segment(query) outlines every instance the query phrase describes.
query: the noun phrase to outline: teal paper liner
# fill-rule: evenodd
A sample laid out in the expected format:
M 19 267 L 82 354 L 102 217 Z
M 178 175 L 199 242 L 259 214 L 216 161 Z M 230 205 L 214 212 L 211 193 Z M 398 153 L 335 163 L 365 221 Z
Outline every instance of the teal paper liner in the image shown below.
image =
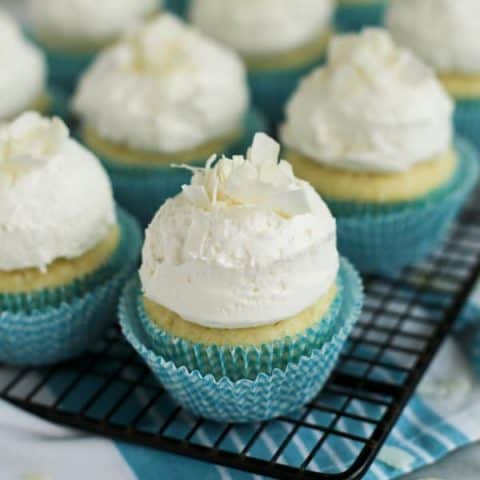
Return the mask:
M 337 221 L 338 244 L 340 252 L 352 261 L 361 272 L 392 274 L 405 266 L 421 260 L 440 246 L 447 234 L 456 216 L 477 182 L 479 171 L 478 159 L 475 149 L 465 140 L 456 140 L 456 147 L 459 157 L 459 165 L 452 181 L 448 183 L 448 188 L 440 190 L 415 201 L 385 207 L 383 211 L 379 211 L 379 207 L 345 202 L 343 205 L 339 202 L 328 203 Z
M 455 127 L 458 134 L 468 139 L 475 145 L 478 150 L 480 150 L 480 98 L 476 100 L 465 100 L 457 101 L 455 110 L 454 119 Z
M 325 384 L 337 361 L 343 346 L 360 314 L 363 301 L 363 290 L 360 278 L 352 266 L 346 260 L 342 259 L 339 273 L 343 290 L 341 306 L 337 316 L 337 330 L 330 340 L 307 356 L 300 357 L 297 363 L 291 362 L 283 369 L 275 368 L 271 374 L 261 373 L 254 379 L 244 379 L 233 381 L 227 377 L 217 380 L 211 374 L 203 375 L 197 370 L 190 371 L 184 366 L 178 367 L 172 362 L 154 352 L 137 315 L 135 296 L 137 286 L 135 278 L 127 284 L 120 302 L 119 313 L 121 327 L 126 338 L 145 361 L 162 384 L 177 401 L 196 415 L 213 420 L 225 422 L 250 422 L 266 420 L 297 410 L 310 401 Z
M 171 12 L 182 18 L 187 19 L 190 2 L 190 0 L 165 0 L 164 4 L 166 10 Z
M 250 70 L 248 74 L 248 79 L 253 103 L 268 119 L 270 126 L 274 130 L 283 122 L 285 115 L 285 109 L 287 102 L 296 89 L 301 79 L 307 75 L 315 68 L 321 65 L 325 62 L 325 54 L 323 54 L 312 61 L 298 67 L 287 69 L 282 69 Z
M 150 222 L 158 209 L 166 200 L 180 192 L 182 185 L 190 183 L 191 172 L 185 169 L 167 166 L 161 167 L 150 167 L 126 166 L 108 159 L 97 153 L 104 165 L 111 178 L 116 200 L 139 220 L 142 226 L 146 227 Z M 259 131 L 266 131 L 266 126 L 263 117 L 256 110 L 251 110 L 247 115 L 245 121 L 245 132 L 243 138 L 234 144 L 225 152 L 211 152 L 220 154 L 224 153 L 228 155 L 235 154 L 244 154 L 250 146 L 254 135 Z M 203 166 L 207 158 L 202 158 L 190 164 Z
M 337 294 L 326 314 L 315 324 L 296 336 L 283 338 L 257 346 L 225 346 L 197 344 L 179 337 L 172 336 L 154 324 L 149 318 L 144 308 L 143 295 L 139 281 L 137 282 L 136 301 L 138 318 L 156 353 L 170 360 L 178 366 L 185 366 L 189 370 L 199 370 L 203 375 L 212 374 L 216 380 L 225 376 L 234 381 L 243 378 L 253 379 L 261 372 L 271 374 L 275 368 L 284 369 L 291 362 L 297 363 L 300 357 L 305 355 L 310 356 L 313 350 L 321 348 L 326 342 L 330 341 L 336 330 L 335 322 L 341 305 L 342 288 L 341 279 L 337 279 Z
M 366 1 L 365 4 L 353 5 L 338 4 L 335 15 L 335 22 L 337 29 L 341 32 L 357 32 L 368 26 L 382 26 L 384 22 L 384 18 L 387 2 L 387 0 L 371 0 L 370 2 Z
M 3 295 L 0 317 L 0 362 L 17 365 L 43 365 L 56 363 L 76 356 L 92 346 L 104 329 L 114 321 L 116 303 L 121 290 L 126 281 L 137 267 L 142 239 L 141 231 L 135 220 L 126 213 L 119 210 L 118 217 L 122 233 L 121 245 L 116 253 L 106 278 L 99 272 L 99 276 L 89 289 L 77 294 L 77 286 L 73 284 L 62 289 L 47 290 L 30 295 L 9 295 Z

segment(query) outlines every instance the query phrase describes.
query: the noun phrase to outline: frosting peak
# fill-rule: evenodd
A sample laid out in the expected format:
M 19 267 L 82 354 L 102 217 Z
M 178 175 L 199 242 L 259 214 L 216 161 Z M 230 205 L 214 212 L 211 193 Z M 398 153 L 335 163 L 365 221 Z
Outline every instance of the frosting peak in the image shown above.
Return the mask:
M 278 161 L 279 145 L 263 134 L 257 134 L 246 157 L 221 158 L 215 165 L 215 156 L 209 160 L 205 169 L 195 169 L 191 184 L 184 187 L 182 192 L 165 203 L 160 209 L 147 230 L 140 273 L 145 294 L 150 299 L 176 312 L 186 320 L 206 326 L 224 328 L 239 328 L 272 323 L 295 315 L 315 302 L 334 282 L 338 267 L 338 254 L 336 247 L 335 222 L 323 201 L 309 184 L 296 178 L 288 162 Z
M 329 46 L 327 65 L 316 70 L 303 81 L 287 106 L 287 120 L 282 129 L 282 138 L 287 145 L 320 162 L 342 168 L 378 171 L 404 171 L 417 162 L 426 161 L 450 147 L 452 133 L 451 120 L 453 104 L 431 70 L 409 51 L 396 46 L 387 32 L 381 29 L 367 29 L 361 33 L 334 37 Z
M 173 16 L 164 14 L 132 33 L 127 39 L 99 55 L 91 68 L 82 79 L 74 99 L 74 110 L 91 127 L 108 140 L 141 150 L 157 152 L 175 152 L 192 149 L 241 127 L 248 105 L 248 97 L 245 68 L 237 55 L 206 37 Z

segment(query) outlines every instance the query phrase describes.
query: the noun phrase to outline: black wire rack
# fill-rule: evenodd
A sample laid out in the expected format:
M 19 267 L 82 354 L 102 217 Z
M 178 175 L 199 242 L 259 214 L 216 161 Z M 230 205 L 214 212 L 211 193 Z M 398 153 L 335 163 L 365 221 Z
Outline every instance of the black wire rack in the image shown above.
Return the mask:
M 112 327 L 88 355 L 75 361 L 47 368 L 0 368 L 0 397 L 22 408 L 52 421 L 110 437 L 272 477 L 290 479 L 359 479 L 365 474 L 415 389 L 437 350 L 454 323 L 480 272 L 480 210 L 470 206 L 464 211 L 444 247 L 423 264 L 408 268 L 396 278 L 366 278 L 366 301 L 363 313 L 328 383 L 315 399 L 298 412 L 272 421 L 249 425 L 220 424 L 194 417 L 175 403 L 152 376 L 146 366 L 123 339 L 118 328 Z M 327 452 L 338 447 L 338 442 L 348 442 L 349 448 L 343 448 L 342 466 L 321 461 Z M 310 434 L 311 441 L 302 451 L 303 457 L 289 455 L 299 435 Z M 260 448 L 265 439 L 269 438 L 269 449 Z

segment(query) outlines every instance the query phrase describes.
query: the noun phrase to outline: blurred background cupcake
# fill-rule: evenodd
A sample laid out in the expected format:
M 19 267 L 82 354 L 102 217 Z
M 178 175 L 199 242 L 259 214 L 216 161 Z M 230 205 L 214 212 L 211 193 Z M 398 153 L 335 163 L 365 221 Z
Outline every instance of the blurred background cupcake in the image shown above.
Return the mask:
M 379 26 L 383 24 L 385 11 L 388 4 L 389 0 L 337 0 L 337 6 L 335 16 L 335 23 L 339 30 L 344 32 L 353 31 L 358 31 L 367 26 Z
M 69 137 L 68 129 L 59 118 L 48 119 L 29 111 L 0 129 L 0 362 L 19 364 L 48 364 L 78 355 L 91 345 L 113 318 L 113 312 L 119 290 L 137 264 L 141 235 L 138 227 L 131 217 L 120 211 L 117 216 L 108 177 L 98 161 L 93 155 Z
M 195 169 L 191 184 L 161 207 L 147 230 L 140 273 L 141 284 L 136 278 L 127 286 L 121 303 L 120 318 L 126 336 L 148 363 L 163 384 L 178 401 L 198 415 L 222 421 L 253 421 L 266 419 L 300 408 L 316 394 L 328 377 L 347 336 L 358 316 L 362 300 L 361 282 L 349 263 L 340 259 L 336 247 L 335 221 L 320 197 L 308 183 L 298 180 L 287 162 L 278 160 L 280 146 L 264 134 L 257 134 L 246 158 L 240 155 L 215 161 L 214 155 L 204 168 Z
M 436 70 L 441 82 L 456 102 L 455 123 L 459 133 L 467 137 L 480 147 L 480 41 L 480 2 L 476 0 L 392 0 L 386 20 L 389 29 L 397 42 L 411 49 Z
M 287 0 L 192 0 L 190 14 L 191 21 L 204 32 L 234 49 L 242 56 L 247 66 L 253 102 L 266 114 L 274 126 L 282 119 L 285 102 L 297 85 L 299 79 L 324 61 L 325 50 L 331 30 L 331 20 L 333 12 L 333 0 L 298 0 L 294 2 Z
M 69 93 L 74 89 L 77 80 L 82 71 L 86 69 L 100 49 L 114 42 L 127 30 L 143 22 L 157 11 L 162 2 L 158 0 L 49 0 L 29 0 L 29 31 L 31 36 L 46 53 L 49 66 L 49 72 L 52 82 Z
M 165 0 L 164 5 L 166 10 L 175 14 L 183 18 L 187 17 L 189 7 L 190 3 L 190 0 Z
M 4 11 L 0 9 L 0 121 L 10 120 L 27 109 L 38 111 L 45 114 L 54 109 L 56 100 L 52 92 L 47 91 L 46 78 L 46 63 L 42 52 L 23 37 L 20 29 L 13 19 Z
M 211 40 L 170 14 L 163 14 L 133 33 L 124 41 L 102 52 L 82 79 L 73 99 L 73 108 L 81 123 L 81 138 L 85 144 L 100 156 L 111 176 L 117 201 L 135 214 L 145 226 L 165 199 L 179 192 L 182 185 L 189 182 L 190 172 L 184 169 L 171 168 L 171 164 L 202 164 L 213 153 L 234 151 L 249 144 L 254 132 L 263 129 L 263 123 L 256 114 L 249 109 L 249 98 L 245 69 L 240 59 L 235 53 Z
M 453 103 L 431 69 L 409 51 L 396 46 L 387 32 L 381 29 L 366 29 L 362 33 L 335 37 L 330 44 L 327 66 L 317 70 L 304 80 L 288 104 L 286 122 L 282 130 L 282 140 L 288 151 L 287 156 L 298 176 L 309 180 L 325 199 L 337 219 L 340 252 L 350 258 L 362 271 L 393 272 L 403 266 L 419 260 L 439 245 L 466 197 L 477 179 L 478 171 L 475 152 L 462 141 L 454 142 L 452 136 Z

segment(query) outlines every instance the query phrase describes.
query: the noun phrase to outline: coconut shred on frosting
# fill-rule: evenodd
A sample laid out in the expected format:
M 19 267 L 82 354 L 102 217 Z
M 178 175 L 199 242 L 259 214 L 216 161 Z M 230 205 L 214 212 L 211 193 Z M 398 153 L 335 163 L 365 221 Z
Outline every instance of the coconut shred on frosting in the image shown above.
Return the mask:
M 476 0 L 392 0 L 387 16 L 387 25 L 396 41 L 412 49 L 429 64 L 440 72 L 459 72 L 467 74 L 480 74 L 480 49 L 478 41 L 480 33 L 480 2 Z
M 326 32 L 330 24 L 334 6 L 333 0 L 297 0 L 293 2 L 289 0 L 193 0 L 190 13 L 192 22 L 202 30 L 246 56 L 250 55 L 278 53 L 304 45 L 323 32 Z
M 335 280 L 339 263 L 336 241 L 335 221 L 323 201 L 309 184 L 296 178 L 289 163 L 283 160 L 278 163 L 279 145 L 264 134 L 257 134 L 246 156 L 223 157 L 215 164 L 215 155 L 208 161 L 206 167 L 193 169 L 192 184 L 184 186 L 182 192 L 162 206 L 147 229 L 140 274 L 144 292 L 147 298 L 175 312 L 186 320 L 206 327 L 221 328 L 244 328 L 270 324 L 297 314 L 314 303 L 327 292 Z
M 67 43 L 75 43 L 83 41 L 88 44 L 95 43 L 100 44 L 110 41 L 124 32 L 144 21 L 146 17 L 154 12 L 160 4 L 160 0 L 30 0 L 30 16 L 33 27 L 40 35 L 44 35 L 49 38 L 62 39 Z
M 436 78 L 433 71 L 407 50 L 396 46 L 387 32 L 381 29 L 367 29 L 360 34 L 334 37 L 329 47 L 327 65 L 315 71 L 303 81 L 287 106 L 287 120 L 282 129 L 282 141 L 289 147 L 323 164 L 345 169 L 379 172 L 403 172 L 417 163 L 430 160 L 435 156 L 444 152 L 451 146 L 453 103 Z
M 0 120 L 11 118 L 33 104 L 38 97 L 45 91 L 46 73 L 45 60 L 43 54 L 23 37 L 20 30 L 12 18 L 0 10 Z
M 75 258 L 90 250 L 104 238 L 115 223 L 115 212 L 110 184 L 106 174 L 95 157 L 70 137 L 68 129 L 59 118 L 48 119 L 28 111 L 9 124 L 0 126 L 0 270 L 7 271 L 28 268 L 46 269 L 51 262 L 58 258 Z
M 204 36 L 191 27 L 165 13 L 133 34 L 125 41 L 101 54 L 82 80 L 74 99 L 74 109 L 83 121 L 104 138 L 140 150 L 170 153 L 194 148 L 241 127 L 248 105 L 248 96 L 245 69 L 239 57 L 234 53 Z

